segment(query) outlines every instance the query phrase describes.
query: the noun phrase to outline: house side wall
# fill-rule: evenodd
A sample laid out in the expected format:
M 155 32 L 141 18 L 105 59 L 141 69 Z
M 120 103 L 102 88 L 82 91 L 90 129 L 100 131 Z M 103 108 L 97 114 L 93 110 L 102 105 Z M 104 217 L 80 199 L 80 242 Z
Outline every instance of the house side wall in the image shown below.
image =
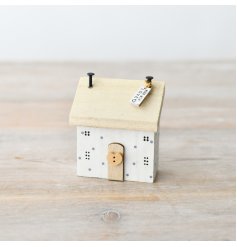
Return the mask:
M 149 182 L 152 183 L 155 177 L 157 164 L 153 161 L 159 158 L 155 154 L 157 148 L 155 144 L 158 138 L 155 133 L 151 132 L 137 131 L 113 129 L 101 128 L 83 127 L 79 126 L 77 129 L 77 174 L 80 176 L 104 178 L 108 178 L 108 168 L 107 161 L 108 145 L 113 142 L 122 144 L 125 148 L 124 165 L 125 163 L 124 172 L 124 180 L 131 181 Z
M 154 138 L 155 142 L 154 149 L 154 175 L 153 173 L 154 180 L 157 179 L 157 175 L 159 162 L 159 130 L 158 128 L 158 132 L 155 133 Z

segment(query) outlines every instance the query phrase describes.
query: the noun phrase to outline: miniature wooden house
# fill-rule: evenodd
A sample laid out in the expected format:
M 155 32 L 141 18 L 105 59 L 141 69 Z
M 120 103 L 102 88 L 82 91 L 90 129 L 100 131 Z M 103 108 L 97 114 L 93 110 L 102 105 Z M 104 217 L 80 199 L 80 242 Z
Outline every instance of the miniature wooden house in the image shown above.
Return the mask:
M 92 87 L 92 74 L 87 73 L 90 77 L 82 77 L 79 82 L 73 104 L 71 110 L 69 120 L 70 124 L 77 126 L 77 174 L 81 176 L 102 178 L 121 181 L 125 180 L 132 181 L 148 182 L 150 183 L 154 182 L 156 176 L 158 165 L 159 123 L 164 95 L 165 87 L 164 82 L 153 81 L 151 86 L 151 78 L 148 84 L 149 94 L 137 89 L 145 89 L 144 80 L 131 80 L 100 78 L 94 77 Z M 141 105 L 135 103 L 137 107 L 131 104 L 131 98 L 137 100 L 143 101 Z M 139 98 L 139 93 L 145 94 Z

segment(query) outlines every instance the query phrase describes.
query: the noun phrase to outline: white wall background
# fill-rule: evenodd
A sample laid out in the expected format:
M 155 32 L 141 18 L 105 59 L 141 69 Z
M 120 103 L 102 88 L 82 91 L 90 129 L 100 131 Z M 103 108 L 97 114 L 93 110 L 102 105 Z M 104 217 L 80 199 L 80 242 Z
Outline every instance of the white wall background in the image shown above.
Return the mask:
M 64 60 L 135 60 L 160 60 L 231 59 L 235 59 L 235 7 L 231 6 L 85 6 L 63 7 L 18 7 L 0 7 L 0 61 Z

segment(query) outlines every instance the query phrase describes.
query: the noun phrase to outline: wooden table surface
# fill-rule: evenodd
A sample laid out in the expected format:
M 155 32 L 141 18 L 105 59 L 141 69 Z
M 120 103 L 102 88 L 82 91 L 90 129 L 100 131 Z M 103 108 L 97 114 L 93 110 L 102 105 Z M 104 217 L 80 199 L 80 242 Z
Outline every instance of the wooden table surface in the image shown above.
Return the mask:
M 122 63 L 40 63 L 18 64 L 4 63 L 0 65 L 0 240 L 235 240 L 235 63 L 230 61 L 222 62 Z M 160 145 L 160 161 L 158 178 L 154 184 L 148 184 L 136 182 L 115 182 L 99 179 L 76 177 L 76 129 L 68 126 L 68 115 L 79 77 L 89 71 L 94 71 L 98 76 L 139 79 L 149 74 L 166 81 L 166 95 L 161 120 Z

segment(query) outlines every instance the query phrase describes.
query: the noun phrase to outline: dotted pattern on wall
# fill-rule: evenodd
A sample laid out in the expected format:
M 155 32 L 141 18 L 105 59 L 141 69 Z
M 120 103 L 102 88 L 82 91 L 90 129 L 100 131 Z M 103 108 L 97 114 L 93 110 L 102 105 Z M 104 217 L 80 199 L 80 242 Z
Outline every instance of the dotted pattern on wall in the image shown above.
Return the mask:
M 90 136 L 90 131 L 82 131 L 81 134 L 86 136 Z
M 85 158 L 86 160 L 90 160 L 90 151 L 85 151 Z
M 145 132 L 111 129 L 95 128 L 85 127 L 87 128 L 78 127 L 77 143 L 78 143 L 77 155 L 78 159 L 77 172 L 79 176 L 91 177 L 108 178 L 108 166 L 106 158 L 108 153 L 108 144 L 115 142 L 120 143 L 125 146 L 124 169 L 124 180 L 132 181 L 153 182 L 154 166 L 154 145 L 153 141 L 155 136 L 153 132 Z
M 149 158 L 148 157 L 144 157 L 144 165 L 147 165 L 145 166 L 149 165 Z
M 144 136 L 143 139 L 144 142 L 149 142 L 149 136 Z

